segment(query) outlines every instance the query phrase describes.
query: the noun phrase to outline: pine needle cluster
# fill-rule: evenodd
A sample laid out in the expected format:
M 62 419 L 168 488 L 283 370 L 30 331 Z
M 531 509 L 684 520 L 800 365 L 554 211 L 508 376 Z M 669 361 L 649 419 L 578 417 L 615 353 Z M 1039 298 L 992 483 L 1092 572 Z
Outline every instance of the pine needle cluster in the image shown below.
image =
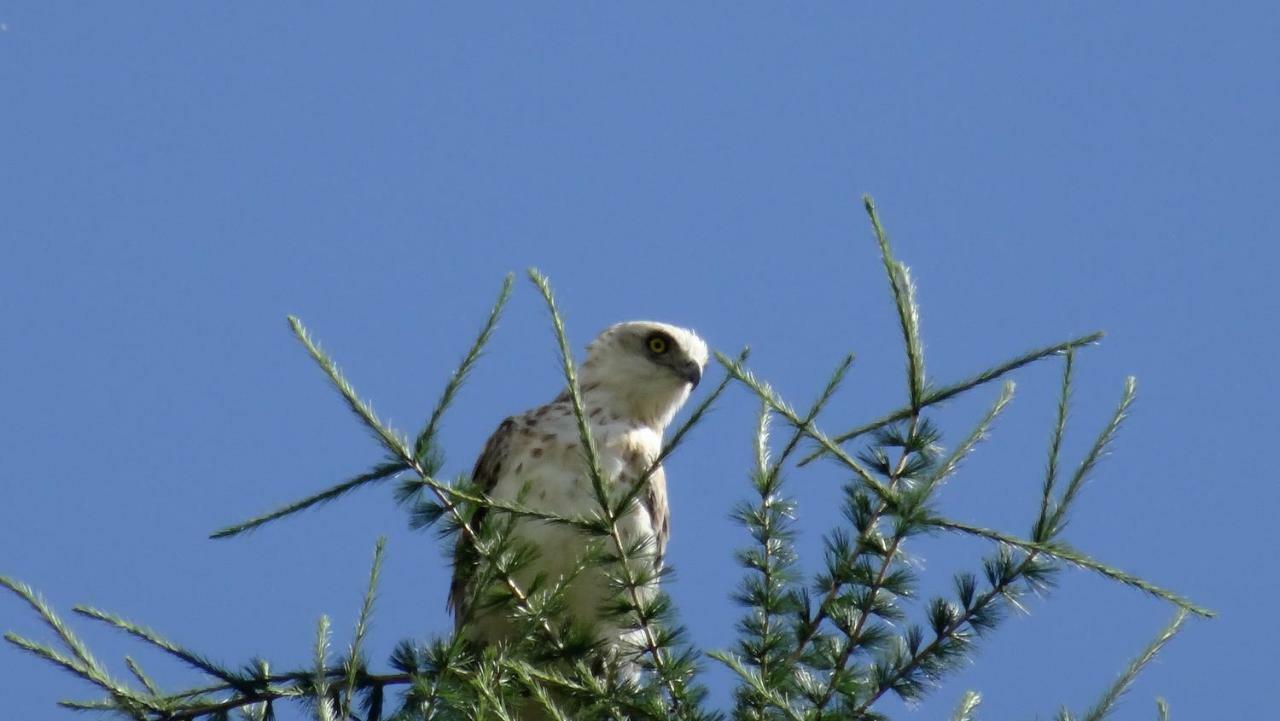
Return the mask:
M 1214 614 L 1177 594 L 1088 556 L 1068 543 L 1064 533 L 1075 501 L 1120 431 L 1135 397 L 1135 381 L 1127 378 L 1113 414 L 1074 467 L 1060 457 L 1072 398 L 1077 351 L 1100 340 L 1098 333 L 1035 349 L 954 383 L 934 384 L 927 375 L 914 285 L 908 267 L 895 258 L 872 201 L 865 199 L 903 339 L 906 401 L 901 408 L 831 437 L 818 427 L 819 417 L 851 369 L 853 356 L 843 358 L 803 414 L 746 367 L 747 351 L 733 357 L 716 353 L 724 377 L 673 432 L 646 478 L 621 500 L 611 495 L 586 418 L 565 327 L 547 278 L 535 270 L 528 272 L 548 309 L 598 509 L 586 517 L 563 516 L 488 497 L 465 477 L 444 480 L 445 453 L 437 441 L 441 422 L 488 343 L 511 293 L 513 278 L 508 275 L 493 307 L 420 432 L 410 439 L 381 420 L 297 318 L 288 318 L 292 331 L 362 425 L 386 452 L 367 472 L 278 509 L 215 532 L 214 539 L 236 536 L 367 486 L 390 483 L 413 528 L 434 528 L 457 561 L 475 567 L 480 578 L 466 607 L 505 614 L 521 640 L 501 647 L 477 647 L 467 641 L 468 617 L 446 638 L 401 640 L 378 673 L 371 669 L 363 643 L 373 610 L 386 542 L 377 540 L 364 599 L 347 648 L 334 652 L 329 618 L 319 619 L 311 666 L 278 672 L 261 658 L 228 667 L 115 614 L 82 605 L 72 610 L 83 618 L 111 626 L 194 670 L 203 680 L 190 688 L 163 691 L 132 658 L 122 659 L 130 677 L 114 676 L 41 596 L 21 582 L 0 576 L 0 584 L 27 603 L 55 636 L 45 643 L 9 631 L 6 641 L 74 675 L 99 692 L 98 699 L 59 701 L 63 707 L 149 721 L 270 721 L 281 704 L 298 704 L 321 721 L 428 721 L 454 719 L 711 719 L 812 721 L 885 719 L 879 702 L 889 694 L 913 702 L 930 693 L 949 672 L 974 659 L 978 639 L 995 631 L 1011 610 L 1025 610 L 1028 593 L 1048 594 L 1064 565 L 1077 566 L 1161 599 L 1176 611 L 1172 622 L 1130 663 L 1094 705 L 1077 714 L 1062 708 L 1058 720 L 1097 721 L 1106 717 L 1135 678 L 1179 630 L 1189 614 L 1208 617 Z M 732 599 L 743 608 L 733 649 L 703 652 L 690 645 L 667 596 L 645 593 L 654 580 L 652 543 L 626 541 L 618 523 L 638 501 L 654 471 L 706 417 L 708 410 L 735 384 L 759 398 L 749 499 L 731 511 L 751 541 L 735 555 L 745 574 Z M 1058 402 L 1038 504 L 1025 537 L 948 518 L 938 510 L 935 494 L 987 437 L 1014 396 L 1014 383 L 1006 381 L 986 411 L 949 449 L 931 411 L 945 401 L 978 390 L 1029 364 L 1056 357 L 1063 364 Z M 838 465 L 848 480 L 841 492 L 843 522 L 823 535 L 822 569 L 810 579 L 801 576 L 795 544 L 796 504 L 786 496 L 786 478 L 820 457 Z M 603 611 L 644 640 L 629 659 L 602 648 L 566 618 L 567 596 L 581 570 L 604 567 L 616 593 Z M 521 586 L 518 572 L 537 552 L 512 541 L 511 526 L 520 517 L 573 527 L 589 538 L 588 549 L 564 575 Z M 950 593 L 923 600 L 909 539 L 942 532 L 990 540 L 993 550 L 953 578 Z M 732 669 L 738 680 L 731 709 L 710 709 L 697 675 L 709 658 Z M 956 703 L 953 720 L 977 720 L 981 696 L 969 691 Z M 776 447 L 772 434 L 781 426 L 785 440 Z M 1158 701 L 1158 718 L 1168 718 L 1167 705 Z M 484 509 L 490 522 L 475 522 Z

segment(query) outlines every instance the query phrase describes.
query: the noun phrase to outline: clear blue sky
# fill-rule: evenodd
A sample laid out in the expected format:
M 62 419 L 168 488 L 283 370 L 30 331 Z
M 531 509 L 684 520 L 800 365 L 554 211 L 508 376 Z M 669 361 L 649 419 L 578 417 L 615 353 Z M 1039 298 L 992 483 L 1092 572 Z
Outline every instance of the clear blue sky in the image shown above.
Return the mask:
M 1280 11 L 1265 3 L 814 5 L 716 3 L 623 10 L 614 4 L 487 6 L 180 3 L 68 4 L 27 2 L 0 7 L 0 398 L 0 571 L 36 585 L 61 609 L 82 601 L 132 617 L 229 664 L 262 654 L 279 668 L 305 662 L 316 617 L 329 613 L 344 635 L 354 617 L 375 537 L 389 535 L 389 557 L 370 650 L 383 659 L 397 638 L 445 632 L 446 565 L 433 535 L 411 533 L 383 487 L 235 541 L 207 541 L 208 532 L 355 474 L 380 456 L 286 331 L 284 314 L 300 314 L 384 415 L 408 431 L 421 423 L 507 272 L 536 264 L 552 276 L 577 348 L 615 320 L 653 317 L 695 327 L 718 349 L 754 346 L 753 367 L 804 406 L 843 352 L 857 352 L 856 368 L 822 425 L 839 431 L 902 404 L 901 355 L 884 278 L 857 195 L 873 193 L 900 254 L 918 276 L 930 375 L 943 383 L 1029 347 L 1104 328 L 1106 343 L 1081 355 L 1068 459 L 1077 459 L 1109 412 L 1127 373 L 1139 377 L 1140 400 L 1117 448 L 1083 498 L 1068 537 L 1084 550 L 1220 610 L 1220 620 L 1194 622 L 1138 685 L 1119 719 L 1153 719 L 1152 697 L 1166 694 L 1178 719 L 1250 717 L 1273 672 L 1274 548 L 1275 319 Z M 898 718 L 940 718 L 966 688 L 986 693 L 985 719 L 1028 718 L 1087 703 L 1172 614 L 1163 604 L 1073 570 L 1053 597 L 1008 622 L 930 702 Z M 726 647 L 733 633 L 731 552 L 746 538 L 725 516 L 746 493 L 754 403 L 738 388 L 669 466 L 674 519 L 672 592 L 701 646 Z M 1059 367 L 1049 363 L 1018 375 L 1019 395 L 991 442 L 943 492 L 943 510 L 961 519 L 1025 534 L 1036 501 Z M 451 472 L 465 472 L 495 423 L 559 390 L 552 336 L 536 294 L 523 280 L 491 350 L 443 430 Z M 10 718 L 71 718 L 52 701 L 93 691 L 8 647 L 0 648 L 0 696 Z M 806 529 L 834 524 L 841 474 L 828 465 L 789 476 Z M 927 574 L 973 566 L 983 544 L 945 539 L 917 543 Z M 135 646 L 77 621 L 101 656 L 116 662 L 127 650 L 175 686 L 191 676 Z M 938 414 L 953 443 L 997 392 L 990 387 Z M 42 636 L 36 619 L 14 599 L 0 599 L 0 627 Z M 707 678 L 723 702 L 729 675 L 714 667 Z M 802 538 L 811 562 L 817 534 Z

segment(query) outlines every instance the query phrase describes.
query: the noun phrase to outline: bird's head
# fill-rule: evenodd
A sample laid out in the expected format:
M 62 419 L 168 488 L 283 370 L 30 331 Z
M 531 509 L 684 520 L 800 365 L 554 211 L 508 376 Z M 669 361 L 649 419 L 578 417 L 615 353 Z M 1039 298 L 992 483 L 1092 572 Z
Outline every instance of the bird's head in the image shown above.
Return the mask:
M 706 343 L 690 330 L 663 323 L 648 321 L 633 321 L 613 325 L 600 334 L 588 347 L 586 359 L 581 368 L 580 384 L 584 391 L 607 398 L 614 412 L 660 429 L 667 425 L 699 381 L 708 358 Z

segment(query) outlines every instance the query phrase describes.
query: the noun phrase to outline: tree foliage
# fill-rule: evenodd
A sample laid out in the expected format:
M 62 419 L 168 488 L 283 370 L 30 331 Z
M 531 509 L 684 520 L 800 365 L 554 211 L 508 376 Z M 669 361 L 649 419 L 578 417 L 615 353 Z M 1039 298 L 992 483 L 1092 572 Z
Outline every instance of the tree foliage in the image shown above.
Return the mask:
M 1011 609 L 1024 609 L 1028 592 L 1049 593 L 1064 565 L 1081 567 L 1167 602 L 1177 614 L 1091 707 L 1076 715 L 1063 708 L 1057 718 L 1097 721 L 1106 717 L 1136 676 L 1180 629 L 1188 615 L 1214 615 L 1188 599 L 1080 552 L 1064 538 L 1068 519 L 1080 492 L 1118 436 L 1135 396 L 1135 380 L 1126 379 L 1114 412 L 1074 467 L 1060 456 L 1073 393 L 1076 352 L 1099 341 L 1100 332 L 1038 348 L 953 383 L 933 383 L 927 374 L 915 290 L 908 267 L 896 259 L 871 200 L 865 200 L 904 343 L 905 405 L 834 436 L 821 430 L 818 419 L 851 369 L 853 356 L 842 359 L 803 414 L 746 366 L 748 354 L 715 354 L 724 376 L 672 433 L 654 466 L 630 496 L 612 502 L 583 410 L 565 327 L 546 276 L 528 271 L 547 305 L 598 508 L 588 517 L 562 516 L 487 497 L 465 479 L 441 479 L 444 454 L 437 441 L 441 422 L 493 333 L 513 286 L 508 275 L 488 316 L 420 432 L 411 439 L 380 420 L 298 318 L 288 318 L 292 330 L 351 411 L 386 451 L 369 471 L 281 508 L 215 532 L 213 538 L 233 537 L 366 486 L 395 481 L 394 494 L 415 528 L 437 527 L 447 547 L 465 549 L 495 591 L 476 602 L 505 612 L 524 640 L 499 648 L 472 648 L 462 632 L 429 640 L 407 639 L 396 645 L 378 673 L 371 669 L 363 643 L 376 595 L 385 542 L 377 541 L 367 589 L 349 646 L 335 653 L 329 619 L 319 619 L 311 666 L 278 672 L 261 658 L 226 667 L 135 622 L 83 605 L 73 609 L 80 617 L 114 627 L 198 672 L 205 680 L 189 689 L 161 690 L 132 658 L 123 659 L 130 678 L 113 675 L 39 594 L 16 580 L 0 577 L 0 583 L 29 604 L 55 637 L 46 643 L 9 631 L 8 642 L 78 677 L 100 693 L 96 700 L 61 700 L 64 707 L 151 721 L 191 719 L 269 721 L 281 703 L 301 704 L 322 721 L 426 721 L 430 719 L 715 719 L 812 721 L 885 718 L 878 702 L 890 694 L 912 702 L 928 694 L 948 673 L 974 658 L 978 639 L 995 631 Z M 751 496 L 731 511 L 751 541 L 736 554 L 744 576 L 732 599 L 742 608 L 734 648 L 704 652 L 690 646 L 665 594 L 652 599 L 640 591 L 654 579 L 638 559 L 652 550 L 625 541 L 617 523 L 646 488 L 650 475 L 706 417 L 707 411 L 735 384 L 760 400 L 749 479 Z M 936 508 L 935 493 L 992 431 L 1014 394 L 1014 383 L 1006 380 L 985 413 L 948 448 L 931 411 L 944 401 L 982 389 L 1026 365 L 1055 357 L 1063 363 L 1059 397 L 1040 494 L 1025 537 L 946 517 Z M 512 542 L 509 523 L 472 524 L 480 508 L 577 528 L 593 541 L 575 568 L 606 567 L 617 593 L 607 612 L 642 634 L 643 646 L 627 661 L 643 669 L 638 675 L 619 672 L 620 663 L 564 618 L 565 599 L 577 573 L 522 588 L 515 573 L 533 552 Z M 796 504 L 786 496 L 786 477 L 820 457 L 838 465 L 847 480 L 840 493 L 844 521 L 824 534 L 822 568 L 813 578 L 802 577 L 794 544 Z M 952 579 L 950 594 L 923 599 L 907 540 L 941 532 L 990 540 L 992 551 Z M 697 674 L 709 658 L 732 669 L 738 680 L 731 709 L 709 709 Z M 981 696 L 969 691 L 956 703 L 953 720 L 977 720 Z M 785 430 L 780 447 L 772 439 L 778 427 Z

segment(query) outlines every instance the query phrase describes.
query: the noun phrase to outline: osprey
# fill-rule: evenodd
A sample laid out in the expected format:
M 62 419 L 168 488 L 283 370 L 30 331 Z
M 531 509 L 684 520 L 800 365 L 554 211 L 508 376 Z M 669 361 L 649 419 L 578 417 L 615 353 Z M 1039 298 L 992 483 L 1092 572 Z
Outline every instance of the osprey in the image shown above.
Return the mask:
M 659 456 L 664 431 L 699 381 L 708 357 L 707 345 L 692 331 L 659 322 L 637 321 L 610 326 L 589 345 L 578 375 L 584 414 L 595 442 L 606 489 L 615 502 L 632 491 Z M 546 405 L 504 420 L 488 441 L 474 467 L 472 482 L 488 496 L 563 516 L 589 516 L 600 511 L 568 390 Z M 535 558 L 514 574 L 514 580 L 525 590 L 539 574 L 552 581 L 572 570 L 587 547 L 588 538 L 577 528 L 521 517 L 510 528 L 514 540 L 537 551 Z M 660 465 L 651 475 L 647 490 L 618 522 L 624 543 L 644 542 L 651 551 L 633 559 L 634 565 L 647 564 L 645 577 L 657 578 L 669 536 L 669 515 L 665 475 Z M 469 620 L 466 632 L 473 641 L 488 645 L 512 639 L 515 630 L 499 611 L 469 607 L 482 592 L 471 583 L 479 558 L 463 539 L 456 554 L 449 603 L 459 629 Z M 601 620 L 601 607 L 611 600 L 606 571 L 591 567 L 569 584 L 567 613 L 576 621 L 595 629 L 597 640 L 610 650 L 624 653 L 641 647 L 641 632 L 621 629 Z M 481 507 L 470 521 L 477 533 L 489 523 L 510 521 L 506 513 Z M 656 580 L 643 587 L 645 597 L 656 595 Z

